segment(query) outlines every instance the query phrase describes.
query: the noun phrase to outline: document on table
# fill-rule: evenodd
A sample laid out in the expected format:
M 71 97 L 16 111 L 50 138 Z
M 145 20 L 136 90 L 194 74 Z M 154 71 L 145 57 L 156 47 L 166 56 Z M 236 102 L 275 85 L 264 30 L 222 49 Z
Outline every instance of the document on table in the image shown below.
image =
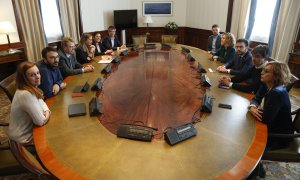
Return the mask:
M 102 60 L 98 61 L 98 63 L 103 64 L 107 64 L 111 63 L 112 59 L 110 60 Z

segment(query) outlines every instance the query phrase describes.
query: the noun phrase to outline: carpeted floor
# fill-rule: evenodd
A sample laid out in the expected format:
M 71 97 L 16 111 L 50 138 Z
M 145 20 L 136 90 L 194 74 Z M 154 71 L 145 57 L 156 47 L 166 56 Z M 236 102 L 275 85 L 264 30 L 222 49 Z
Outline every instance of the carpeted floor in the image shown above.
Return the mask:
M 300 180 L 300 163 L 296 163 L 288 162 L 289 163 L 281 162 L 267 161 L 263 161 L 263 164 L 265 168 L 266 172 L 266 180 L 272 180 L 276 179 L 281 180 Z M 1 89 L 0 92 L 0 121 L 7 120 L 8 115 L 9 117 L 10 102 Z M 292 89 L 291 93 L 291 98 L 292 108 L 293 110 L 300 107 L 300 88 L 296 88 L 298 89 Z M 0 180 L 24 180 L 33 179 L 34 176 L 32 176 L 28 173 L 24 173 L 24 174 L 13 175 L 13 176 L 0 177 Z M 1 159 L 0 162 L 1 164 Z

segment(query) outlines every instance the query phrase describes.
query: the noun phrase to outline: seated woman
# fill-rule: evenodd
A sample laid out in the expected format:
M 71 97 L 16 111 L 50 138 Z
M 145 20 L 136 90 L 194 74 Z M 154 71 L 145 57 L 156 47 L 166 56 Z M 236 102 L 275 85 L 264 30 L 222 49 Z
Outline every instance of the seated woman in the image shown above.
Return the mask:
M 92 43 L 95 47 L 95 54 L 93 55 L 97 56 L 101 55 L 110 54 L 114 51 L 110 50 L 106 50 L 105 52 L 105 49 L 102 44 L 101 41 L 101 36 L 100 32 L 94 32 L 93 35 L 93 43 Z
M 213 60 L 217 60 L 223 63 L 227 63 L 231 61 L 232 61 L 233 58 L 235 53 L 235 47 L 234 49 L 235 43 L 235 38 L 233 34 L 229 33 L 223 33 L 221 37 L 221 47 L 214 53 L 213 54 Z
M 95 50 L 95 46 L 93 45 L 92 44 L 92 35 L 86 33 L 82 35 L 79 43 L 75 50 L 76 52 L 76 57 L 79 63 L 82 64 L 90 62 L 94 57 Z
M 249 108 L 250 113 L 258 120 L 266 124 L 268 128 L 268 133 L 290 134 L 293 133 L 292 121 L 291 112 L 291 105 L 288 93 L 285 86 L 289 82 L 291 74 L 287 65 L 279 62 L 269 62 L 265 67 L 262 72 L 261 76 L 261 80 L 263 83 L 256 94 L 256 95 L 251 102 Z M 268 138 L 267 144 L 267 148 L 271 149 L 275 149 L 282 148 L 289 145 L 290 139 L 284 139 Z
M 8 134 L 9 138 L 17 142 L 26 144 L 27 143 L 33 143 L 33 137 L 32 130 L 34 125 L 41 126 L 47 123 L 50 117 L 50 111 L 46 104 L 43 100 L 43 92 L 38 87 L 40 84 L 41 78 L 39 70 L 35 64 L 31 62 L 23 62 L 18 66 L 16 78 L 16 87 L 17 89 L 12 102 L 11 108 L 10 119 L 10 123 L 8 129 Z

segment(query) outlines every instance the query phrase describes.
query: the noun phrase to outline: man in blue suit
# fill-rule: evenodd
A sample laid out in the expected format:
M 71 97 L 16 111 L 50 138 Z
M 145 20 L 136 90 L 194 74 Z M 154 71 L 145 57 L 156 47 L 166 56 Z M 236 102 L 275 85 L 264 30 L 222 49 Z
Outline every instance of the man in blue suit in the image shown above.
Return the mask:
M 40 72 L 41 76 L 41 83 L 39 87 L 44 93 L 45 99 L 57 95 L 60 91 L 66 87 L 66 83 L 63 82 L 63 78 L 58 67 L 59 61 L 59 56 L 55 48 L 51 47 L 47 47 L 42 50 L 42 55 L 43 59 L 39 67 Z
M 220 28 L 219 25 L 215 24 L 212 27 L 212 31 L 213 35 L 209 36 L 208 41 L 208 48 L 207 50 L 213 53 L 217 51 L 216 50 L 220 48 L 221 46 L 221 36 L 219 32 L 220 32 Z

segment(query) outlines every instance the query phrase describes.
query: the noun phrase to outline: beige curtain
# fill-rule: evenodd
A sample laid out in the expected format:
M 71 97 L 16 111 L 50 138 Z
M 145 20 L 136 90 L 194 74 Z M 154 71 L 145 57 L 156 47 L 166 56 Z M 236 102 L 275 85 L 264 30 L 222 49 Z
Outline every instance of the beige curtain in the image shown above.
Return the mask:
M 23 27 L 24 40 L 26 44 L 27 54 L 28 61 L 36 62 L 42 59 L 41 54 L 42 49 L 44 48 L 46 44 L 46 40 L 43 32 L 43 28 L 40 10 L 38 1 L 36 0 L 15 0 L 16 8 L 20 18 L 21 27 Z
M 236 39 L 240 38 L 244 38 L 246 29 L 247 27 L 249 10 L 250 4 L 250 0 L 234 0 L 232 16 L 231 30 L 229 31 L 235 35 Z
M 80 35 L 79 32 L 79 21 L 78 4 L 78 0 L 58 0 L 59 4 L 59 9 L 61 17 L 61 23 L 64 35 L 65 36 L 69 36 L 73 38 L 76 44 L 78 43 Z
M 277 60 L 283 62 L 288 63 L 289 51 L 290 53 L 294 42 L 297 31 L 297 27 L 300 17 L 300 1 L 298 0 L 291 0 L 287 1 L 281 1 L 281 5 L 275 34 L 273 49 L 272 52 L 272 57 Z

